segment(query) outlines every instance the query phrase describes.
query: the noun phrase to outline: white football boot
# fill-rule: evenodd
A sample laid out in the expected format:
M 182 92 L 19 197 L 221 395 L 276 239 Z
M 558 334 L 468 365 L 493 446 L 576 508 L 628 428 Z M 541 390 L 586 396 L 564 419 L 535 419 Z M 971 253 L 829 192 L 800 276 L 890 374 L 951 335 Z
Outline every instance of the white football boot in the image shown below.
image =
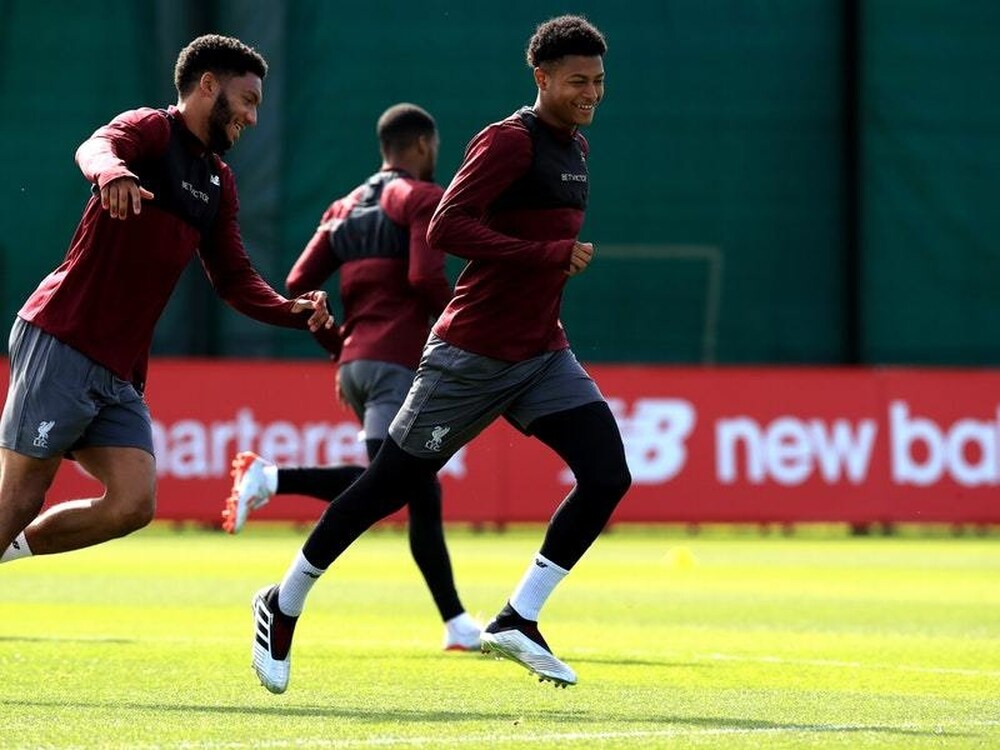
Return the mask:
M 297 618 L 291 618 L 276 612 L 277 586 L 273 584 L 258 591 L 251 602 L 254 621 L 254 638 L 252 648 L 252 666 L 262 685 L 269 691 L 276 694 L 284 693 L 287 688 L 290 676 L 290 655 L 291 643 Z
M 467 611 L 445 622 L 445 628 L 442 648 L 446 651 L 481 651 L 481 641 L 482 625 L 467 613 Z
M 265 467 L 274 465 L 251 451 L 245 451 L 237 454 L 233 460 L 231 474 L 233 481 L 231 492 L 222 511 L 223 521 L 222 527 L 227 532 L 233 534 L 240 533 L 251 511 L 265 506 L 273 495 L 264 473 Z
M 553 655 L 537 628 L 537 623 L 518 618 L 519 622 L 505 622 L 506 618 L 501 615 L 488 625 L 481 635 L 482 652 L 511 660 L 526 668 L 531 673 L 538 676 L 540 682 L 551 681 L 555 686 L 564 688 L 577 683 L 577 676 L 569 666 Z

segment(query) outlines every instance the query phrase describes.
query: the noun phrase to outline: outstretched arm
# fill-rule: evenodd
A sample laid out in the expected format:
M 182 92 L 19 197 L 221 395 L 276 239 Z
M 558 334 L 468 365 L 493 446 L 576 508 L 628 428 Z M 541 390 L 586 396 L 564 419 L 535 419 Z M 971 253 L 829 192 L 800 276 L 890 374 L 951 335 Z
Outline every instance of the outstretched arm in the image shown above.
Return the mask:
M 106 125 L 101 127 L 76 150 L 76 161 L 84 176 L 98 187 L 102 206 L 114 219 L 125 219 L 131 213 L 140 214 L 142 200 L 153 199 L 153 194 L 139 184 L 138 178 L 129 168 L 128 163 L 162 152 L 167 147 L 170 126 L 163 113 L 150 108 L 124 112 Z
M 255 270 L 243 246 L 237 219 L 238 201 L 232 174 L 226 167 L 220 170 L 223 182 L 223 195 L 217 220 L 210 236 L 203 238 L 200 255 L 208 277 L 219 295 L 236 310 L 261 322 L 293 328 L 307 328 L 314 332 L 331 329 L 335 323 L 327 305 L 327 294 L 322 291 L 311 291 L 297 296 L 295 300 L 289 300 L 277 293 Z

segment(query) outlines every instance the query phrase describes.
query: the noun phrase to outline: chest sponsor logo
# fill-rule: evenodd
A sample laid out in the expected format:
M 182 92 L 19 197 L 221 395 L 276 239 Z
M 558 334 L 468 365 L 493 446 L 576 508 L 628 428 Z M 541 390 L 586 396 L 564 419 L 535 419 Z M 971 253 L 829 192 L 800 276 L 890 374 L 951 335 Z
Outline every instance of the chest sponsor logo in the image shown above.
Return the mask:
M 181 186 L 183 190 L 200 202 L 207 204 L 209 201 L 209 195 L 205 192 L 200 190 L 195 187 L 188 181 L 181 181 Z

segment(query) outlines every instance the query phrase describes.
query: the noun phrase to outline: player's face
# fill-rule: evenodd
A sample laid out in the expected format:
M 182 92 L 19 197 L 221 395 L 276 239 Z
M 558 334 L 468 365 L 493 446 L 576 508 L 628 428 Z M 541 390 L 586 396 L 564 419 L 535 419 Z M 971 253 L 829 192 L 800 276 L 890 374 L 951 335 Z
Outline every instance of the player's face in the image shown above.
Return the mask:
M 240 136 L 243 129 L 248 126 L 254 126 L 257 122 L 257 110 L 262 98 L 262 81 L 257 75 L 250 73 L 240 77 L 231 77 L 222 84 L 209 116 L 209 148 L 220 155 L 233 146 Z
M 543 111 L 541 115 L 559 125 L 570 128 L 588 125 L 593 121 L 595 109 L 603 97 L 605 77 L 602 58 L 597 56 L 568 55 L 557 61 L 535 69 L 535 76 L 539 89 L 539 104 Z

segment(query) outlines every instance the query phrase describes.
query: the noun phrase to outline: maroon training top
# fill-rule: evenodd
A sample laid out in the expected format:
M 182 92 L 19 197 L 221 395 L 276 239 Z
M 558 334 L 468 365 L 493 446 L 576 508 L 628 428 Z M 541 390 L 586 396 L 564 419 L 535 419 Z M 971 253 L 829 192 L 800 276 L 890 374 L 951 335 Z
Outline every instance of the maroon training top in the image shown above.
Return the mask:
M 558 317 L 572 249 L 583 222 L 587 188 L 586 141 L 579 132 L 559 131 L 539 121 L 527 107 L 502 121 L 489 125 L 468 144 L 463 163 L 446 191 L 431 222 L 428 237 L 431 246 L 469 260 L 456 285 L 454 296 L 434 327 L 436 335 L 460 349 L 507 361 L 520 361 L 545 352 L 566 348 L 569 344 Z
M 286 283 L 291 294 L 320 287 L 333 273 L 339 271 L 341 296 L 346 317 L 340 331 L 344 343 L 338 359 L 342 362 L 363 359 L 391 362 L 416 370 L 433 318 L 437 317 L 451 298 L 451 289 L 444 272 L 444 254 L 429 247 L 426 238 L 428 224 L 443 191 L 434 183 L 417 180 L 401 171 L 389 169 L 375 174 L 351 193 L 331 204 L 323 215 L 319 227 L 290 272 Z M 339 352 L 328 346 L 335 359 Z
M 18 314 L 143 390 L 154 328 L 186 264 L 197 250 L 208 276 L 219 296 L 240 312 L 266 323 L 305 329 L 310 312 L 291 313 L 292 302 L 277 294 L 255 271 L 243 247 L 237 220 L 238 200 L 234 178 L 227 165 L 184 126 L 181 113 L 171 106 L 167 111 L 146 108 L 124 112 L 98 130 L 77 149 L 76 160 L 85 177 L 99 188 L 115 178 L 132 175 L 156 195 L 152 201 L 143 201 L 140 214 L 112 220 L 96 193 L 89 200 L 62 264 L 39 283 Z

